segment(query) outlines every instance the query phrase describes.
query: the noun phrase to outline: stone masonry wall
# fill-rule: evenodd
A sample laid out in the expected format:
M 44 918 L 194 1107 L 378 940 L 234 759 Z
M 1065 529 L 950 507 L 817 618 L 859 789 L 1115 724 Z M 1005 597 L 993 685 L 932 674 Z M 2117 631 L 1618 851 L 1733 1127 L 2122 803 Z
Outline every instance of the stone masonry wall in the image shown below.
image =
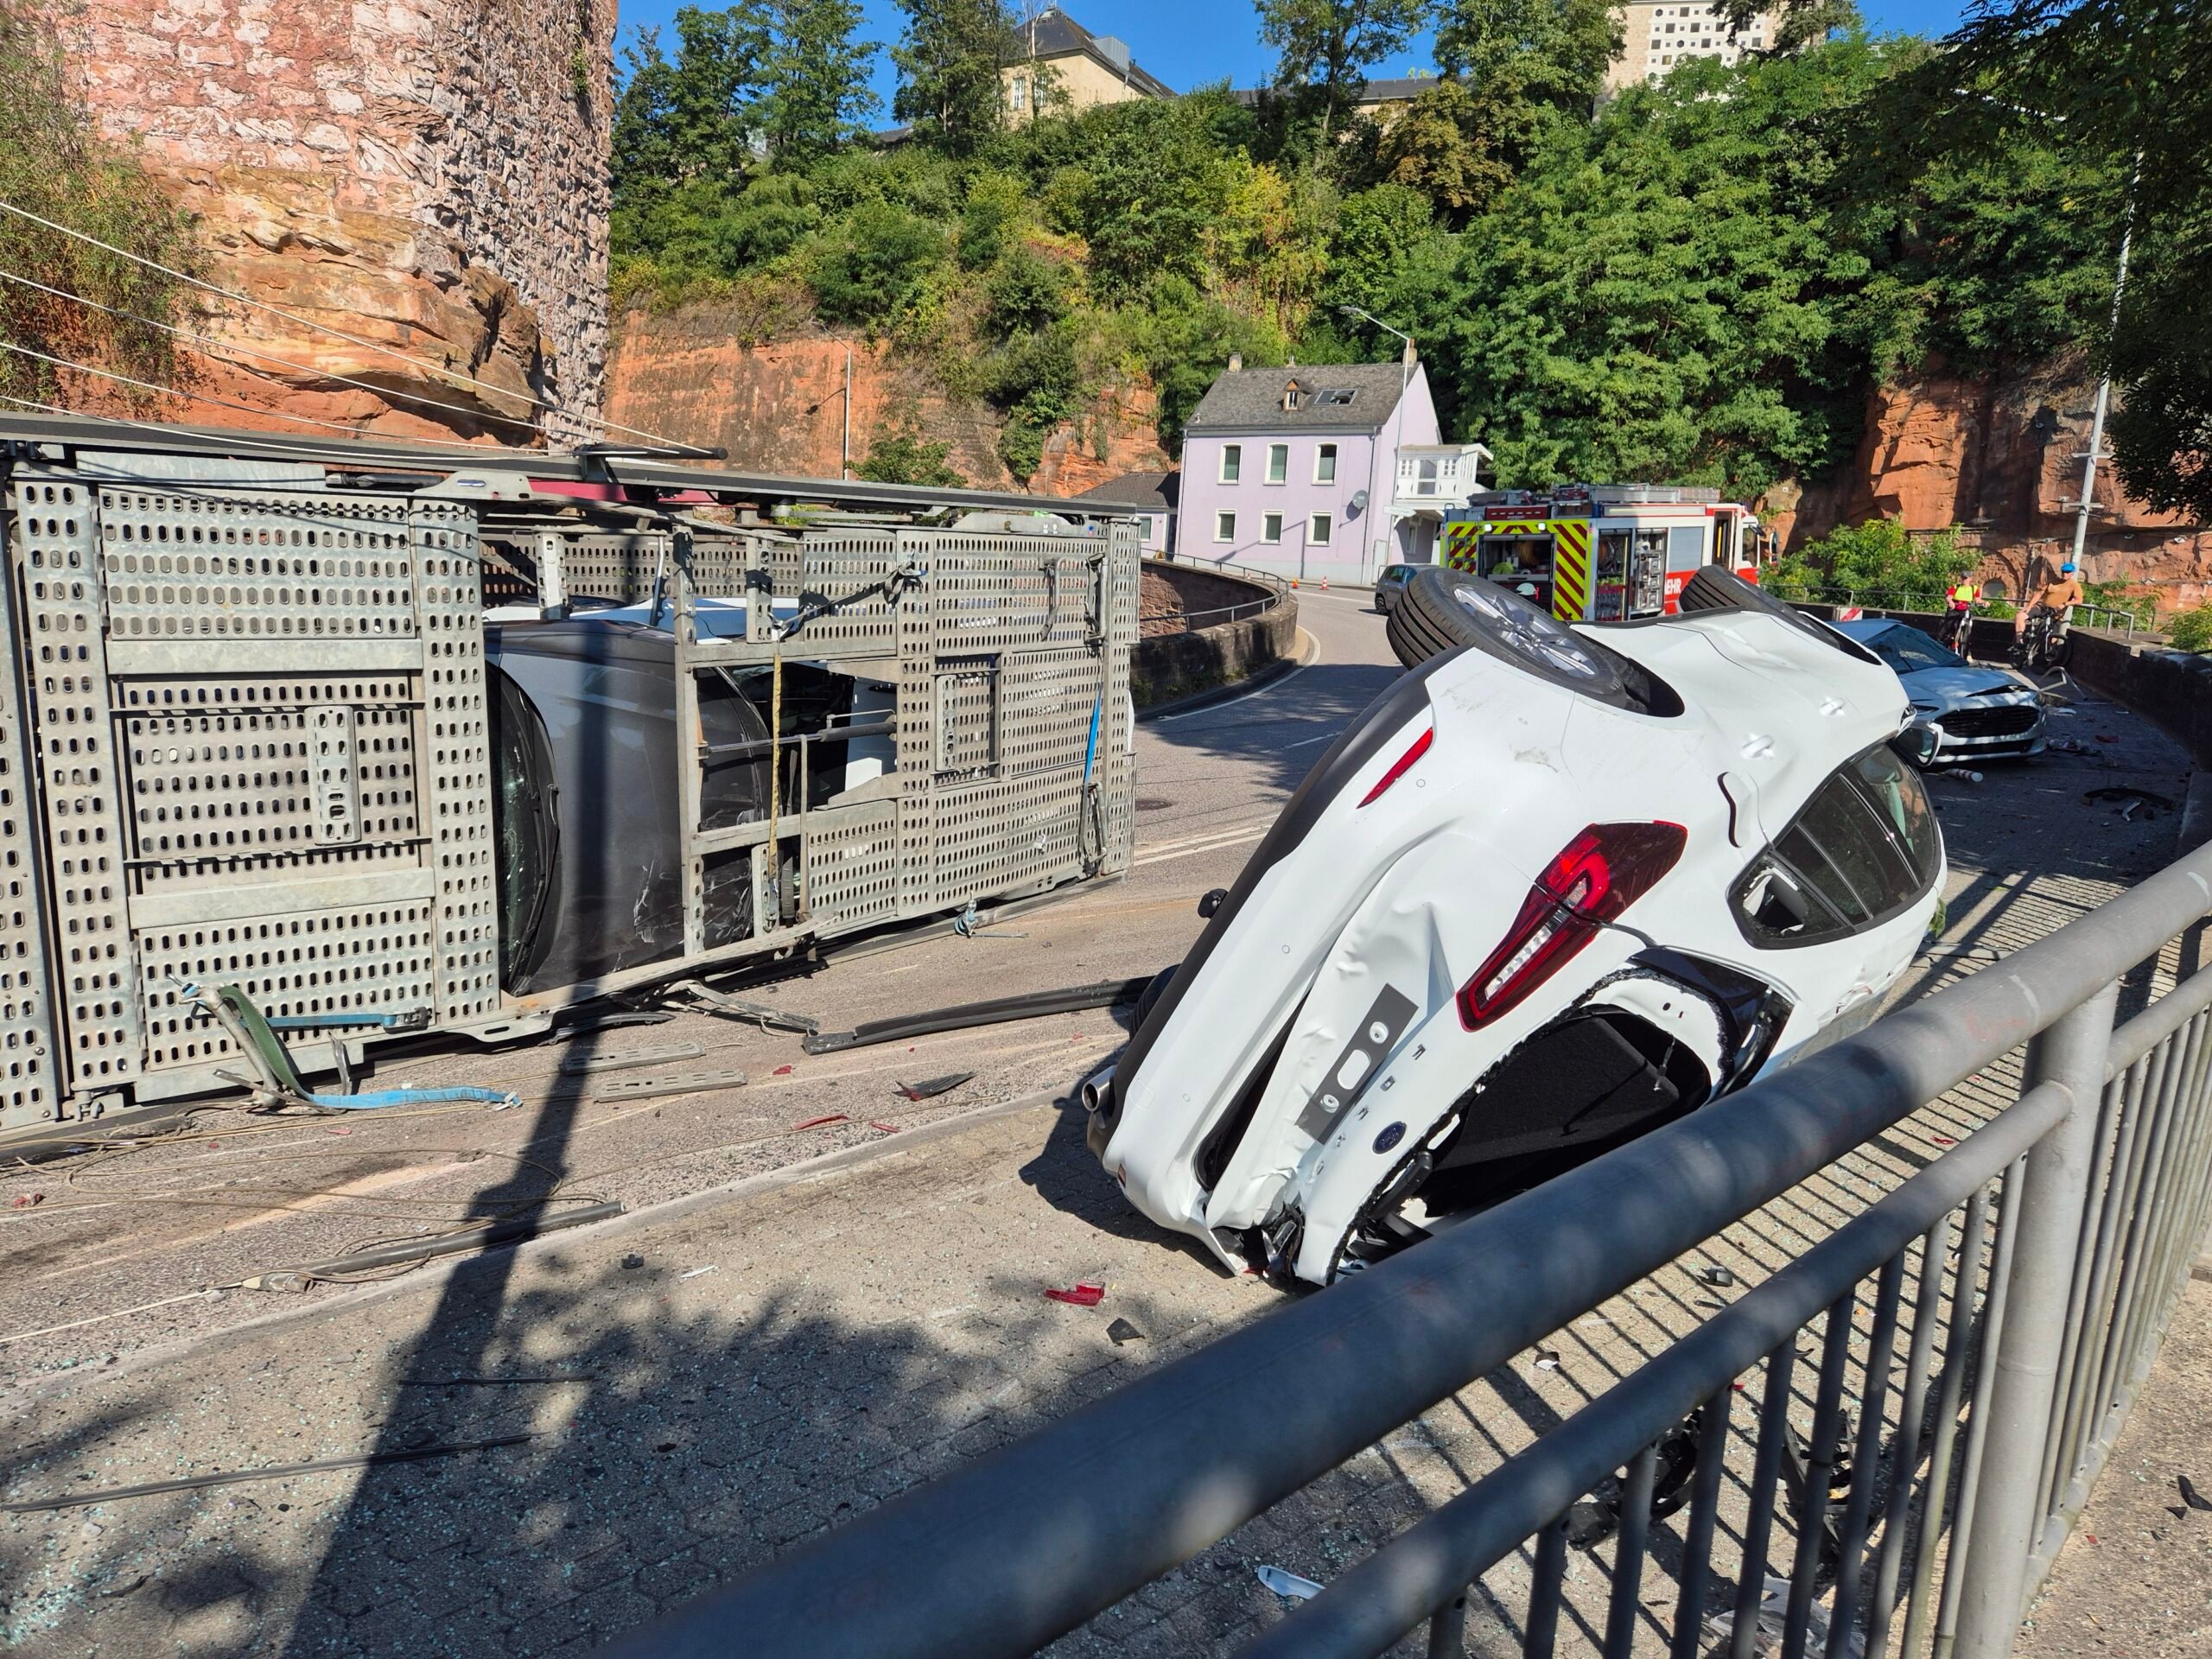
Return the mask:
M 606 293 L 613 0 L 60 0 L 50 13 L 89 112 L 107 137 L 130 143 L 200 219 L 210 278 L 274 309 L 211 300 L 207 330 L 222 342 L 194 363 L 193 388 L 268 409 L 270 427 L 305 431 L 284 415 L 362 425 L 382 433 L 483 435 L 527 442 L 533 397 L 570 416 L 598 414 L 607 351 Z M 474 390 L 324 331 L 330 328 L 490 383 Z M 558 438 L 582 435 L 574 422 L 559 423 Z

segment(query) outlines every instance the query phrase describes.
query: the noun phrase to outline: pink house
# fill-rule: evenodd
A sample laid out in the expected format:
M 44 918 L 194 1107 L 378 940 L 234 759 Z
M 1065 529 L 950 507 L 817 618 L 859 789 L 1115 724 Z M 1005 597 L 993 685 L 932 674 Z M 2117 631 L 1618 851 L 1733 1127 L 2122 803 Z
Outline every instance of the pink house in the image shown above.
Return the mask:
M 1431 562 L 1444 510 L 1478 486 L 1475 469 L 1487 453 L 1478 445 L 1444 446 L 1424 368 L 1409 350 L 1403 362 L 1246 370 L 1234 356 L 1186 422 L 1174 553 L 1185 562 L 1255 568 L 1306 581 L 1366 583 L 1391 563 Z

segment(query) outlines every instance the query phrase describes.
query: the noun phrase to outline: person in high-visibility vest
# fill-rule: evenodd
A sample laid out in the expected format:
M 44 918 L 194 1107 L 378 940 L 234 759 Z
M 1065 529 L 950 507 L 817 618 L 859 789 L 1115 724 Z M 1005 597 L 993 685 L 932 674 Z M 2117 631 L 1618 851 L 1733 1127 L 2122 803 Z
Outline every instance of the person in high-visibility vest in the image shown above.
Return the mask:
M 1942 633 L 1942 643 L 1963 654 L 1970 632 L 1972 610 L 1980 597 L 1978 586 L 1967 573 L 1959 573 L 1946 594 L 1947 613 Z

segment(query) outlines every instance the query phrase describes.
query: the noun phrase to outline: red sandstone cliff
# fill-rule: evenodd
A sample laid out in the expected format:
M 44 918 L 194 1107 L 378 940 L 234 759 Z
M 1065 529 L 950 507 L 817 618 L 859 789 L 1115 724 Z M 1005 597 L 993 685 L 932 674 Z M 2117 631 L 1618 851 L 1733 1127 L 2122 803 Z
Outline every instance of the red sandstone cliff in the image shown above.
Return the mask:
M 1769 493 L 1765 517 L 1791 546 L 1800 545 L 1836 526 L 1886 516 L 1916 531 L 1961 526 L 1966 543 L 1980 549 L 1979 575 L 2017 594 L 2069 552 L 2095 390 L 2094 380 L 2078 359 L 1981 380 L 1933 375 L 1878 389 L 1870 395 L 1854 461 L 1834 477 L 1802 489 L 1792 485 Z M 2089 580 L 2135 582 L 2155 588 L 2163 608 L 2193 606 L 2212 594 L 2212 531 L 2158 513 L 2125 494 L 2108 465 L 2100 467 L 2084 569 Z
M 736 321 L 707 304 L 662 314 L 634 309 L 618 321 L 607 378 L 607 413 L 611 420 L 728 449 L 731 467 L 777 474 L 836 478 L 841 467 L 847 353 L 852 365 L 850 461 L 857 467 L 878 432 L 912 429 L 924 441 L 950 445 L 948 462 L 976 487 L 1030 490 L 1044 495 L 1069 496 L 1131 471 L 1161 470 L 1171 465 L 1157 443 L 1155 399 L 1143 385 L 1109 389 L 1082 418 L 1050 434 L 1039 474 L 1026 482 L 1014 479 L 995 452 L 1001 423 L 987 404 L 950 397 L 924 363 L 873 342 L 821 335 L 749 346 Z
M 557 442 L 594 435 L 606 348 L 607 184 L 613 6 L 610 0 L 388 0 L 375 5 L 269 4 L 269 0 L 80 0 L 54 15 L 65 62 L 96 128 L 133 148 L 149 170 L 199 218 L 209 281 L 247 296 L 248 304 L 204 295 L 213 345 L 185 353 L 192 390 L 247 405 L 257 416 L 191 399 L 162 411 L 172 417 L 315 435 L 321 420 L 387 434 L 538 442 L 527 423 L 539 401 L 571 419 L 550 421 Z

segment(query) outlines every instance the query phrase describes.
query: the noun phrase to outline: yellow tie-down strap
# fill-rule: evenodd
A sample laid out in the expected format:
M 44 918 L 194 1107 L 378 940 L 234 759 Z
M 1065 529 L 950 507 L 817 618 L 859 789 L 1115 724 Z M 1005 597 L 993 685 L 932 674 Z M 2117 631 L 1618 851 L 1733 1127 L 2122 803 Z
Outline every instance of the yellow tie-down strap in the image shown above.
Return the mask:
M 1586 521 L 1555 520 L 1548 525 L 1555 539 L 1552 607 L 1555 617 L 1563 620 L 1580 620 L 1586 617 L 1591 556 L 1591 526 Z

